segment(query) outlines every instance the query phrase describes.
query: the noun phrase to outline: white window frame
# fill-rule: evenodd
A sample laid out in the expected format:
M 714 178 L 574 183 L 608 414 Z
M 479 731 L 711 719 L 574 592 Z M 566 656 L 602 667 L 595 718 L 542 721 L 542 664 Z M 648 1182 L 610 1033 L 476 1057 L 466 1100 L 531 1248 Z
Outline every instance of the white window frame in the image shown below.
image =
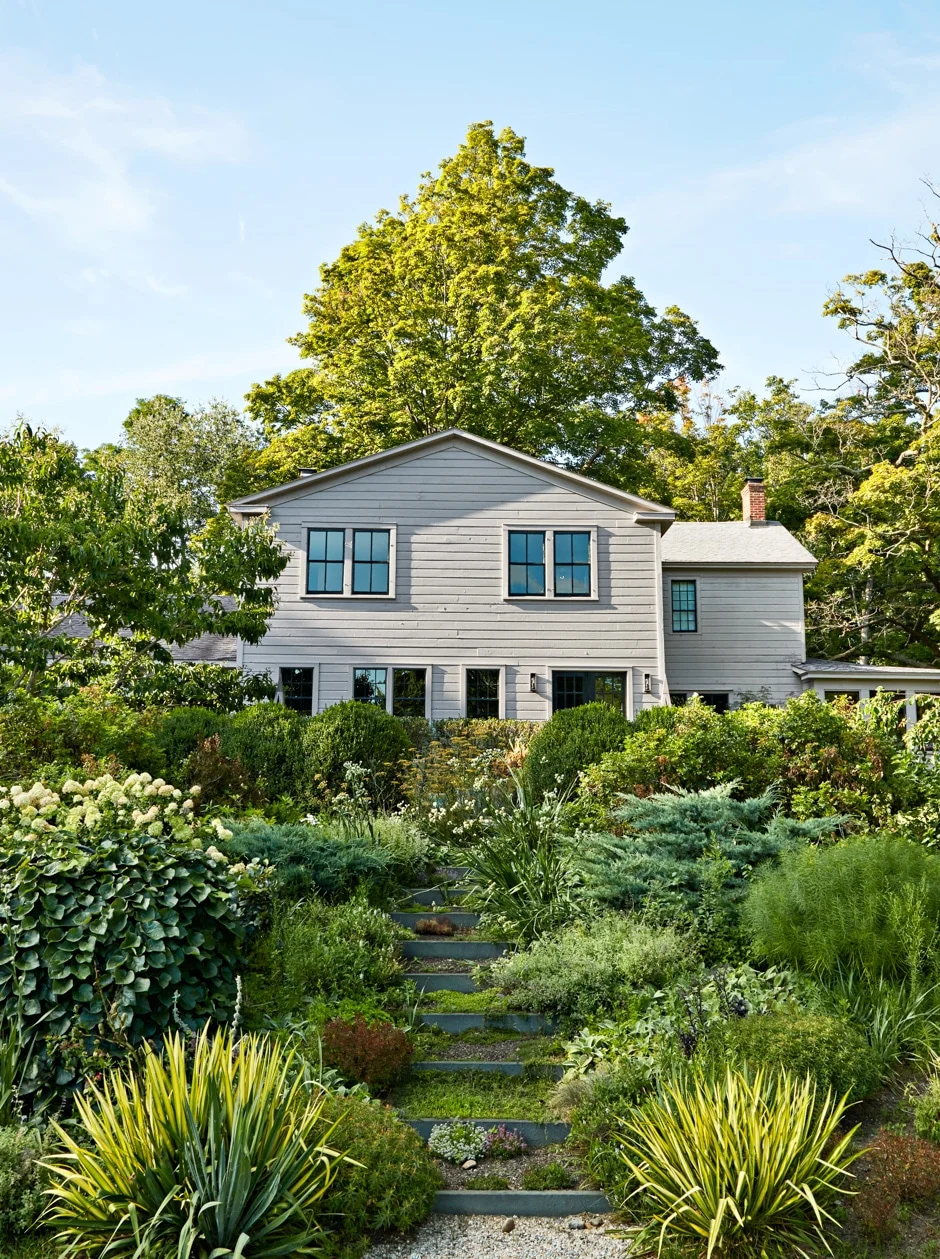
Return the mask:
M 468 718 L 468 696 L 467 673 L 469 669 L 477 669 L 493 671 L 499 673 L 498 710 L 498 719 L 504 720 L 506 716 L 506 665 L 485 661 L 476 661 L 460 664 L 459 695 L 459 711 L 462 718 Z
M 599 600 L 597 530 L 597 525 L 550 526 L 518 522 L 502 523 L 502 561 L 501 568 L 502 602 L 544 602 L 551 600 L 562 604 L 591 602 Z M 545 535 L 545 593 L 541 595 L 510 595 L 509 590 L 509 536 L 510 532 L 541 533 Z M 591 592 L 587 595 L 555 595 L 555 585 L 554 536 L 556 532 L 563 533 L 588 533 L 590 537 Z
M 397 551 L 397 526 L 389 523 L 358 523 L 351 525 L 342 525 L 318 522 L 303 524 L 302 533 L 301 566 L 299 588 L 299 598 L 306 601 L 346 599 L 361 600 L 394 600 L 396 595 Z M 353 555 L 353 532 L 387 532 L 389 536 L 389 588 L 387 593 L 352 593 Z M 343 592 L 322 593 L 309 592 L 306 587 L 308 571 L 309 532 L 318 530 L 344 531 Z
M 360 669 L 383 669 L 387 670 L 385 711 L 393 715 L 394 688 L 394 669 L 411 669 L 425 672 L 425 708 L 424 717 L 430 720 L 431 713 L 433 678 L 433 666 L 410 662 L 397 662 L 391 663 L 384 661 L 368 662 L 360 661 L 349 666 L 349 696 L 354 700 L 355 672 Z
M 281 670 L 292 668 L 308 668 L 313 669 L 311 709 L 311 715 L 319 713 L 319 691 L 320 669 L 319 663 L 294 659 L 289 661 L 282 661 L 272 666 L 276 671 L 276 684 L 275 701 L 283 705 L 284 699 L 281 676 Z

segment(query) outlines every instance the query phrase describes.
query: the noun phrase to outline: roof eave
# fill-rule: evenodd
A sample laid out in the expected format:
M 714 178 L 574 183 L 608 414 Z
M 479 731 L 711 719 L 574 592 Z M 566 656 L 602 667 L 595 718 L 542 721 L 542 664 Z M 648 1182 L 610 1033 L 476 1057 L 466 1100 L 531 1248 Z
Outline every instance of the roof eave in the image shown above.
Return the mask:
M 662 568 L 689 569 L 740 569 L 809 572 L 815 571 L 818 561 L 792 561 L 754 560 L 741 561 L 721 560 L 680 560 L 663 558 Z

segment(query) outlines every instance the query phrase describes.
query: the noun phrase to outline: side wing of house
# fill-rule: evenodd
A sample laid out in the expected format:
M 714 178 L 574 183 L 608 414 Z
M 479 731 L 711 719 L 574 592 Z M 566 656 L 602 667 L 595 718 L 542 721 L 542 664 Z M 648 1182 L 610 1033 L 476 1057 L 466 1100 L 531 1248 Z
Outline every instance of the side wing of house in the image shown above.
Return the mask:
M 231 505 L 235 513 L 267 509 L 290 559 L 278 583 L 278 607 L 262 643 L 242 646 L 242 667 L 281 679 L 287 701 L 308 712 L 353 697 L 384 703 L 390 711 L 438 718 L 470 714 L 546 720 L 554 709 L 595 697 L 615 700 L 629 713 L 665 700 L 659 529 L 672 513 L 484 443 L 460 437 L 427 441 L 372 459 Z

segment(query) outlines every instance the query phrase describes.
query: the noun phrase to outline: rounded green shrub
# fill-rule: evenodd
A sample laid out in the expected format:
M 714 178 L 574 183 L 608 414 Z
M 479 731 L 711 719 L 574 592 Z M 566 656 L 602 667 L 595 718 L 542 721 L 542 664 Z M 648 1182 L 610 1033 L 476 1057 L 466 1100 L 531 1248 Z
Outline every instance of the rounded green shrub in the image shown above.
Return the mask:
M 303 761 L 302 734 L 305 719 L 293 710 L 277 703 L 266 702 L 253 705 L 234 715 L 222 731 L 219 749 L 223 756 L 239 760 L 264 796 L 272 800 L 282 796 L 301 796 L 305 787 Z
M 227 719 L 225 715 L 205 707 L 194 706 L 173 708 L 159 715 L 154 726 L 154 738 L 165 759 L 165 763 L 172 771 L 181 766 L 199 744 L 221 733 Z
M 821 1097 L 830 1089 L 837 1097 L 848 1093 L 853 1100 L 862 1100 L 873 1092 L 880 1082 L 877 1060 L 863 1033 L 850 1023 L 835 1017 L 791 1011 L 778 1011 L 765 1014 L 755 1014 L 726 1023 L 725 1047 L 742 1065 L 767 1071 L 784 1071 L 796 1076 L 811 1076 Z
M 44 1151 L 42 1137 L 35 1127 L 18 1126 L 0 1127 L 0 1239 L 12 1241 L 35 1228 L 46 1204 L 45 1191 L 47 1176 L 40 1164 Z
M 630 726 L 624 714 L 608 704 L 596 702 L 556 712 L 530 742 L 524 766 L 524 774 L 527 786 L 538 798 L 553 790 L 568 791 L 576 785 L 581 771 L 600 760 L 602 755 L 621 749 Z
M 391 855 L 367 839 L 341 839 L 319 834 L 317 828 L 304 823 L 288 824 L 270 824 L 254 819 L 248 822 L 231 822 L 232 837 L 225 844 L 225 853 L 242 860 L 260 860 L 274 867 L 273 891 L 285 900 L 295 901 L 318 895 L 331 899 L 347 897 L 360 888 L 368 889 L 387 884 L 390 876 Z
M 303 732 L 303 751 L 308 782 L 318 778 L 332 791 L 341 790 L 345 782 L 345 765 L 350 762 L 362 766 L 369 775 L 368 785 L 375 804 L 390 806 L 397 803 L 403 772 L 402 762 L 412 747 L 409 737 L 399 720 L 373 704 L 349 700 L 331 706 L 308 721 Z

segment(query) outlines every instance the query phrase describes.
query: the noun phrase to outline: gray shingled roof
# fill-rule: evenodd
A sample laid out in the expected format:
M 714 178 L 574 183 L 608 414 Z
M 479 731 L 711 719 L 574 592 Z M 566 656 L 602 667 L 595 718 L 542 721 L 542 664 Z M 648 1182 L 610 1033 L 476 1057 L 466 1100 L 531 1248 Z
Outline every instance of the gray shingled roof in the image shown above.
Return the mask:
M 799 676 L 826 676 L 845 677 L 850 676 L 880 678 L 912 678 L 916 680 L 919 675 L 931 680 L 940 679 L 940 670 L 927 667 L 862 665 L 856 662 L 844 661 L 833 661 L 817 658 L 811 658 L 792 667 Z
M 168 646 L 174 661 L 190 663 L 211 663 L 235 666 L 237 662 L 237 638 L 215 634 L 205 634 L 180 646 Z M 64 619 L 56 628 L 55 632 L 71 638 L 87 638 L 91 634 L 87 619 L 80 613 L 73 613 Z M 224 595 L 220 600 L 225 611 L 233 611 L 236 606 L 236 599 Z
M 782 567 L 810 569 L 816 564 L 815 559 L 784 526 L 776 521 L 753 525 L 743 521 L 725 522 L 676 522 L 669 527 L 662 539 L 662 563 L 667 566 L 762 567 Z

